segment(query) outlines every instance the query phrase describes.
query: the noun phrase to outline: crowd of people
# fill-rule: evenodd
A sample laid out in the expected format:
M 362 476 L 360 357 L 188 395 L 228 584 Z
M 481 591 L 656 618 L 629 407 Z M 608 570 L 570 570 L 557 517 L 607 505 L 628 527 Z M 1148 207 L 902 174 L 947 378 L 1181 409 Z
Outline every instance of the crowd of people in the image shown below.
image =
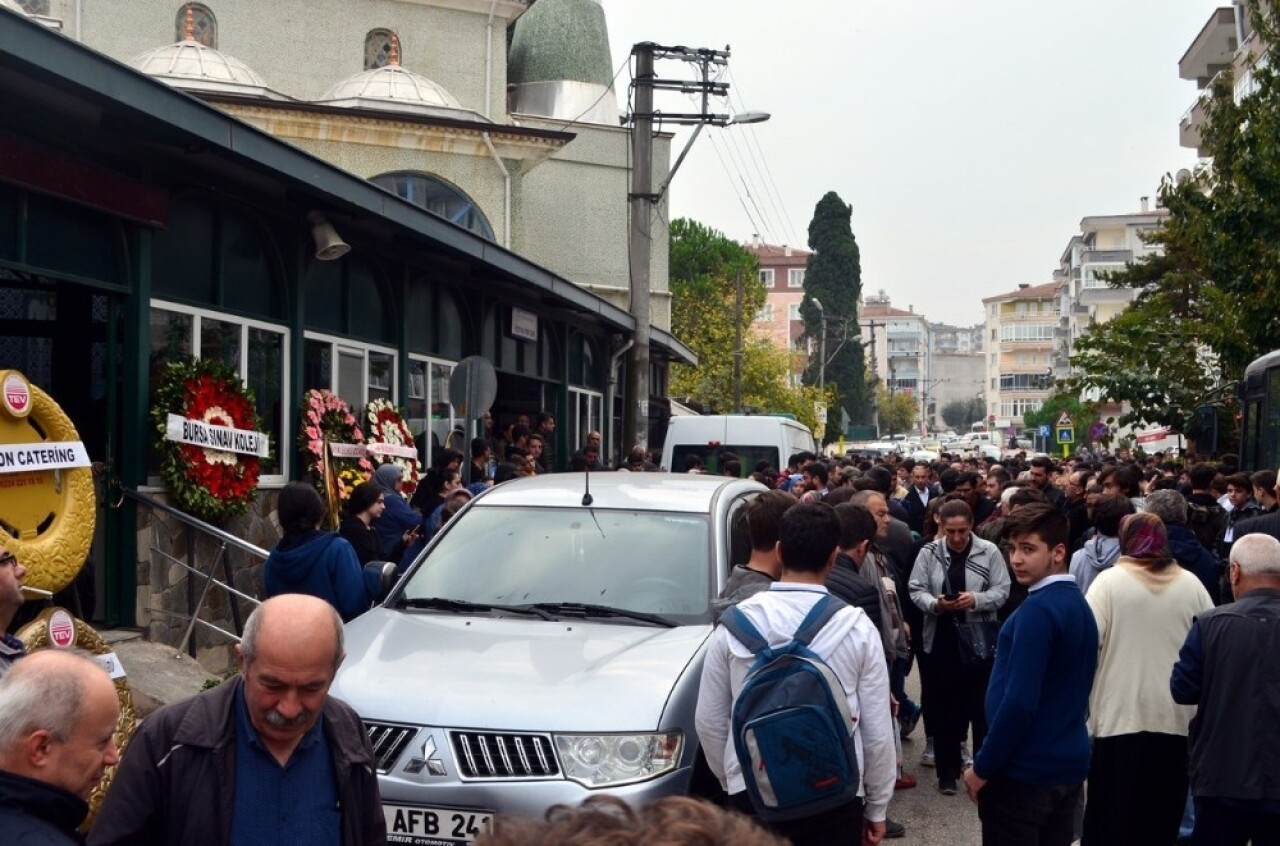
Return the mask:
M 1230 459 L 1187 466 L 1161 461 L 1102 464 L 1071 458 L 826 461 L 800 453 L 781 474 L 759 467 L 752 474 L 767 486 L 741 513 L 747 545 L 716 602 L 696 710 L 698 741 L 723 792 L 716 805 L 679 798 L 637 810 L 609 800 L 578 809 L 553 808 L 542 821 L 501 820 L 480 843 L 877 843 L 907 831 L 889 816 L 895 791 L 917 787 L 903 745 L 914 736 L 925 741 L 919 764 L 934 771 L 940 793 L 964 793 L 977 804 L 985 844 L 1171 844 L 1262 846 L 1280 843 L 1280 512 L 1275 472 L 1238 473 Z M 77 843 L 90 796 L 111 764 L 120 764 L 87 841 L 92 844 L 283 842 L 307 830 L 306 842 L 386 843 L 369 743 L 356 713 L 327 693 L 343 654 L 343 623 L 377 599 L 377 574 L 360 564 L 405 555 L 443 523 L 468 488 L 447 463 L 415 506 L 398 491 L 398 468 L 383 466 L 351 496 L 340 534 L 320 530 L 326 508 L 312 485 L 295 482 L 280 493 L 282 540 L 265 567 L 268 599 L 251 615 L 236 653 L 240 674 L 216 688 L 158 711 L 144 722 L 122 759 L 115 746 L 116 690 L 98 663 L 71 651 L 24 655 L 21 643 L 6 635 L 0 648 L 0 772 L 0 829 L 5 842 Z M 745 769 L 737 703 L 763 662 L 799 643 L 831 676 L 857 774 L 852 793 L 811 813 L 780 817 L 761 806 L 760 774 Z M 0 624 L 20 606 L 24 567 L 0 546 Z M 827 766 L 831 750 L 795 748 L 803 766 Z M 905 680 L 918 667 L 921 701 L 910 699 Z
M 863 817 L 866 843 L 906 833 L 888 814 L 892 791 L 916 786 L 901 749 L 921 718 L 926 739 L 920 765 L 934 769 L 941 794 L 965 792 L 977 803 L 986 844 L 1280 844 L 1280 570 L 1280 513 L 1275 471 L 1240 473 L 1231 455 L 1213 463 L 1185 464 L 1156 459 L 1108 463 L 1016 455 L 1003 461 L 959 456 L 924 462 L 898 458 L 826 461 L 802 452 L 780 473 L 758 466 L 751 475 L 771 489 L 746 509 L 751 558 L 735 567 L 713 612 L 718 619 L 736 606 L 767 630 L 770 645 L 785 643 L 816 596 L 827 592 L 859 610 L 867 625 L 835 643 L 812 644 L 846 685 L 862 746 L 864 790 L 857 804 L 777 828 L 798 843 L 836 842 L 819 833 Z M 711 642 L 699 707 L 699 735 L 732 805 L 750 813 L 733 752 L 724 746 L 727 706 L 740 691 L 751 652 L 721 627 Z M 813 507 L 828 510 L 838 530 L 832 545 L 801 566 L 792 563 L 783 526 Z M 850 666 L 840 653 L 878 631 L 883 681 L 869 695 L 865 686 L 881 669 Z M 911 702 L 902 683 L 913 663 L 920 669 L 921 703 Z M 869 707 L 895 715 L 898 729 L 886 737 L 883 714 L 868 714 Z M 687 472 L 702 472 L 691 458 Z

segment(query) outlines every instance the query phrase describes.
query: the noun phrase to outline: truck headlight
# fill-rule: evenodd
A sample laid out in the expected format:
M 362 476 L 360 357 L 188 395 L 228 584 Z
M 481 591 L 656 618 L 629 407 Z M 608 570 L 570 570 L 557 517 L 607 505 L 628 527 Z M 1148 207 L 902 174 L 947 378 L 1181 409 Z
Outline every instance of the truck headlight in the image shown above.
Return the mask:
M 612 787 L 645 780 L 675 769 L 679 762 L 682 746 L 682 733 L 677 731 L 659 733 L 594 735 L 556 734 L 555 740 L 565 777 L 589 788 Z

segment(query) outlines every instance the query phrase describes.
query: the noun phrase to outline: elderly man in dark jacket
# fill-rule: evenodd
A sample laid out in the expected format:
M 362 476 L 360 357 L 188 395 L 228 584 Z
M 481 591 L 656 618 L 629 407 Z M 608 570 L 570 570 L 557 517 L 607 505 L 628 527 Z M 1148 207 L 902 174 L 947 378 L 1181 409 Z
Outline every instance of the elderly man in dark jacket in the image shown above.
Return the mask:
M 333 607 L 315 597 L 289 593 L 267 600 L 249 617 L 237 656 L 241 675 L 207 692 L 161 709 L 146 720 L 128 748 L 88 839 L 91 846 L 156 846 L 181 843 L 185 846 L 227 846 L 240 843 L 329 842 L 352 846 L 378 846 L 387 842 L 371 747 L 359 718 L 351 708 L 327 693 L 343 654 L 341 621 Z
M 39 846 L 84 843 L 76 830 L 88 812 L 88 799 L 107 769 L 118 761 L 114 738 L 119 707 L 116 689 L 106 672 L 92 660 L 58 650 L 44 650 L 21 660 L 0 682 L 0 800 L 0 843 Z

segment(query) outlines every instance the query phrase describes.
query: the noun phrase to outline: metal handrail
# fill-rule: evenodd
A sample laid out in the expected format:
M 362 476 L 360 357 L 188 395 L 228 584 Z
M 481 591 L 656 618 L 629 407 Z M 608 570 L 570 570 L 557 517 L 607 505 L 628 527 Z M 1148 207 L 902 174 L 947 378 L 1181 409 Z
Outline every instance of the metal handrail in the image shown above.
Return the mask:
M 174 517 L 183 523 L 210 535 L 245 552 L 266 559 L 270 552 L 248 542 L 148 495 L 125 487 L 122 492 L 127 497 Z
M 241 620 L 235 597 L 256 605 L 261 601 L 238 590 L 231 584 L 233 577 L 227 551 L 229 546 L 263 560 L 269 557 L 269 552 L 148 495 L 127 488 L 122 490 L 122 494 L 155 510 L 171 516 L 184 526 L 188 537 L 186 562 L 181 561 L 159 547 L 154 539 L 158 524 L 152 524 L 153 538 L 151 553 L 182 567 L 190 574 L 187 579 L 187 601 L 189 613 L 184 615 L 164 609 L 154 607 L 149 610 L 187 619 L 188 624 L 175 654 L 178 658 L 185 648 L 195 658 L 195 647 L 192 636 L 197 625 L 210 629 L 236 642 L 240 641 Z M 215 584 L 233 596 L 230 606 L 235 632 L 228 631 L 199 617 L 210 591 Z M 219 543 L 218 552 L 210 564 L 208 574 L 196 567 L 194 534 L 198 530 Z M 190 576 L 197 576 L 205 580 L 197 600 Z M 225 581 L 220 580 L 213 575 L 221 563 Z

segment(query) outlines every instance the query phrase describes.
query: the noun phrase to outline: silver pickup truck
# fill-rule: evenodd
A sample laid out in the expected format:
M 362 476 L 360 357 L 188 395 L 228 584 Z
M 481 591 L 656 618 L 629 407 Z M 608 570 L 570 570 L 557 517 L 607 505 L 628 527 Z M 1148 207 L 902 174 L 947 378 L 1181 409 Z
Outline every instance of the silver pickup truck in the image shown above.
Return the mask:
M 598 792 L 641 803 L 715 784 L 699 754 L 693 719 L 702 660 L 711 627 L 710 606 L 726 580 L 734 550 L 745 559 L 745 539 L 733 530 L 746 503 L 765 488 L 753 482 L 699 475 L 618 472 L 552 475 L 507 482 L 474 499 L 433 540 L 383 604 L 347 624 L 345 659 L 332 690 L 361 714 L 373 745 L 390 842 L 434 846 L 470 843 L 499 813 L 538 817 L 553 803 L 576 804 Z

